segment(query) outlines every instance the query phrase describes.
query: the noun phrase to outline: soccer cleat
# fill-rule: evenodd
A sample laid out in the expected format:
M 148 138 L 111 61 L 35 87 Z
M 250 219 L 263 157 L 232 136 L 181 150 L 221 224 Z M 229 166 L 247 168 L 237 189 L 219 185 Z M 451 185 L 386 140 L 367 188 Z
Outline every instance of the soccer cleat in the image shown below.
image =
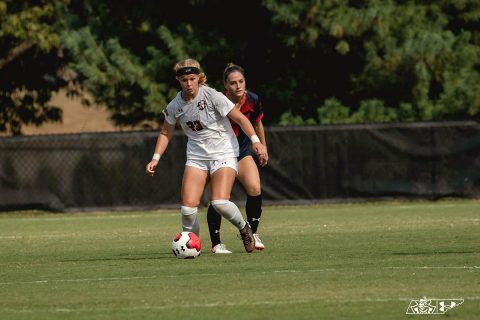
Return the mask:
M 255 249 L 255 242 L 251 228 L 248 222 L 246 222 L 246 224 L 244 228 L 240 230 L 240 235 L 244 245 L 246 252 L 249 253 L 253 252 Z
M 225 245 L 226 244 L 220 243 L 212 247 L 211 252 L 217 254 L 228 254 L 233 253 L 227 249 Z
M 253 236 L 255 244 L 255 249 L 258 250 L 264 250 L 265 247 L 257 233 L 254 233 Z

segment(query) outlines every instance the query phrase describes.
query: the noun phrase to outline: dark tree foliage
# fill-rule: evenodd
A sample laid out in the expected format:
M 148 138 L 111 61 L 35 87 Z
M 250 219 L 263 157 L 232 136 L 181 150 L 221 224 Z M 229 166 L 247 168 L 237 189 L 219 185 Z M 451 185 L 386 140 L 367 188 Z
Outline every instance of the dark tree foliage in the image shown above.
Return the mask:
M 319 116 L 318 122 L 325 123 L 459 119 L 477 118 L 480 113 L 480 86 L 476 85 L 480 79 L 480 51 L 479 42 L 480 2 L 472 0 L 434 1 L 396 1 L 388 0 L 350 1 L 346 0 L 290 1 L 264 0 L 264 4 L 272 14 L 272 21 L 283 29 L 282 37 L 286 45 L 292 48 L 303 57 L 290 64 L 309 74 L 303 84 L 310 85 L 312 90 L 323 91 L 316 97 L 320 100 L 315 104 L 308 90 L 303 91 L 310 97 L 304 104 L 306 111 L 292 108 L 292 114 L 315 117 L 315 110 Z M 322 67 L 310 69 L 307 61 L 314 62 Z M 296 119 L 293 115 L 284 114 L 286 122 Z
M 58 18 L 56 8 L 62 2 L 54 3 L 46 3 L 42 1 L 23 1 L 0 1 L 0 131 L 12 135 L 19 135 L 23 124 L 31 124 L 40 125 L 48 121 L 61 121 L 61 109 L 54 106 L 49 105 L 51 94 L 66 84 L 66 74 L 63 68 L 65 64 L 60 39 L 55 28 Z
M 71 95 L 80 95 L 86 104 L 104 104 L 111 112 L 113 121 L 120 126 L 145 124 L 156 127 L 162 123 L 162 110 L 179 89 L 172 68 L 176 61 L 189 57 L 199 60 L 209 80 L 210 85 L 222 91 L 222 71 L 228 62 L 240 63 L 246 70 L 248 88 L 262 96 L 267 115 L 266 124 L 316 124 L 459 119 L 477 119 L 480 112 L 480 2 L 473 0 L 408 1 L 380 0 L 321 0 L 301 1 L 265 0 L 261 1 L 201 0 L 156 1 L 146 0 L 73 0 L 43 1 L 18 1 L 0 1 L 2 29 L 0 35 L 1 50 L 4 58 L 0 60 L 1 100 L 0 131 L 19 134 L 23 123 L 41 123 L 62 118 L 59 109 L 47 106 L 50 95 L 61 87 L 66 87 Z

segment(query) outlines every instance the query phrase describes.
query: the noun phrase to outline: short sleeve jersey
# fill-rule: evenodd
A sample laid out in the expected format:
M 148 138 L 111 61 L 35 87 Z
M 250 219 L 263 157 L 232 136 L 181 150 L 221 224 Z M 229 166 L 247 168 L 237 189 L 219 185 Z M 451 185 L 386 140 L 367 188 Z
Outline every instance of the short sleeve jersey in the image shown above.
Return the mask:
M 201 85 L 197 95 L 194 99 L 188 102 L 183 99 L 180 91 L 177 95 L 167 106 L 164 111 L 165 119 L 169 124 L 174 125 L 179 122 L 184 132 L 188 136 L 187 151 L 187 159 L 198 160 L 218 160 L 226 158 L 238 157 L 238 142 L 227 115 L 233 108 L 234 104 L 221 93 L 210 87 Z
M 241 105 L 240 110 L 250 121 L 253 125 L 254 124 L 262 120 L 264 116 L 262 104 L 257 94 L 247 91 L 244 100 Z M 237 136 L 240 149 L 242 149 L 250 146 L 251 142 L 249 138 L 241 129 L 238 124 L 231 121 L 231 124 L 236 136 Z

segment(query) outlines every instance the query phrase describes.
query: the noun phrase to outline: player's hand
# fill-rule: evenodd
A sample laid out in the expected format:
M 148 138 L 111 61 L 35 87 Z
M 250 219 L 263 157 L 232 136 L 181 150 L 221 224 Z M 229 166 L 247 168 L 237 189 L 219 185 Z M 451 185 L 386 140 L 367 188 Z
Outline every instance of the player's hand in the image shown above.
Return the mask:
M 152 161 L 148 163 L 146 167 L 146 171 L 147 175 L 152 176 L 154 175 L 156 166 L 157 166 L 158 162 L 157 160 L 150 160 Z
M 257 155 L 258 155 L 260 159 L 263 158 L 267 157 L 268 159 L 267 151 L 266 147 L 261 143 L 259 142 L 257 142 L 252 145 L 253 149 Z
M 269 159 L 268 154 L 268 152 L 264 152 L 266 153 L 262 156 L 259 156 L 259 163 L 261 167 L 263 167 L 267 165 Z

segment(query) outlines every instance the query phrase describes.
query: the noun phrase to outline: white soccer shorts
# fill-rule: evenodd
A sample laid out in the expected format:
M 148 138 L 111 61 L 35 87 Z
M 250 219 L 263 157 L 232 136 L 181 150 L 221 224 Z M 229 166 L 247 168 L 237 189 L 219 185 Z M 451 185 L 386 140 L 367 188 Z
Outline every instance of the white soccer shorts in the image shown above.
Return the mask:
M 210 175 L 211 175 L 219 169 L 225 167 L 234 169 L 238 175 L 238 163 L 237 158 L 226 158 L 219 160 L 195 160 L 191 159 L 187 160 L 185 165 L 197 168 L 202 170 L 209 171 Z

